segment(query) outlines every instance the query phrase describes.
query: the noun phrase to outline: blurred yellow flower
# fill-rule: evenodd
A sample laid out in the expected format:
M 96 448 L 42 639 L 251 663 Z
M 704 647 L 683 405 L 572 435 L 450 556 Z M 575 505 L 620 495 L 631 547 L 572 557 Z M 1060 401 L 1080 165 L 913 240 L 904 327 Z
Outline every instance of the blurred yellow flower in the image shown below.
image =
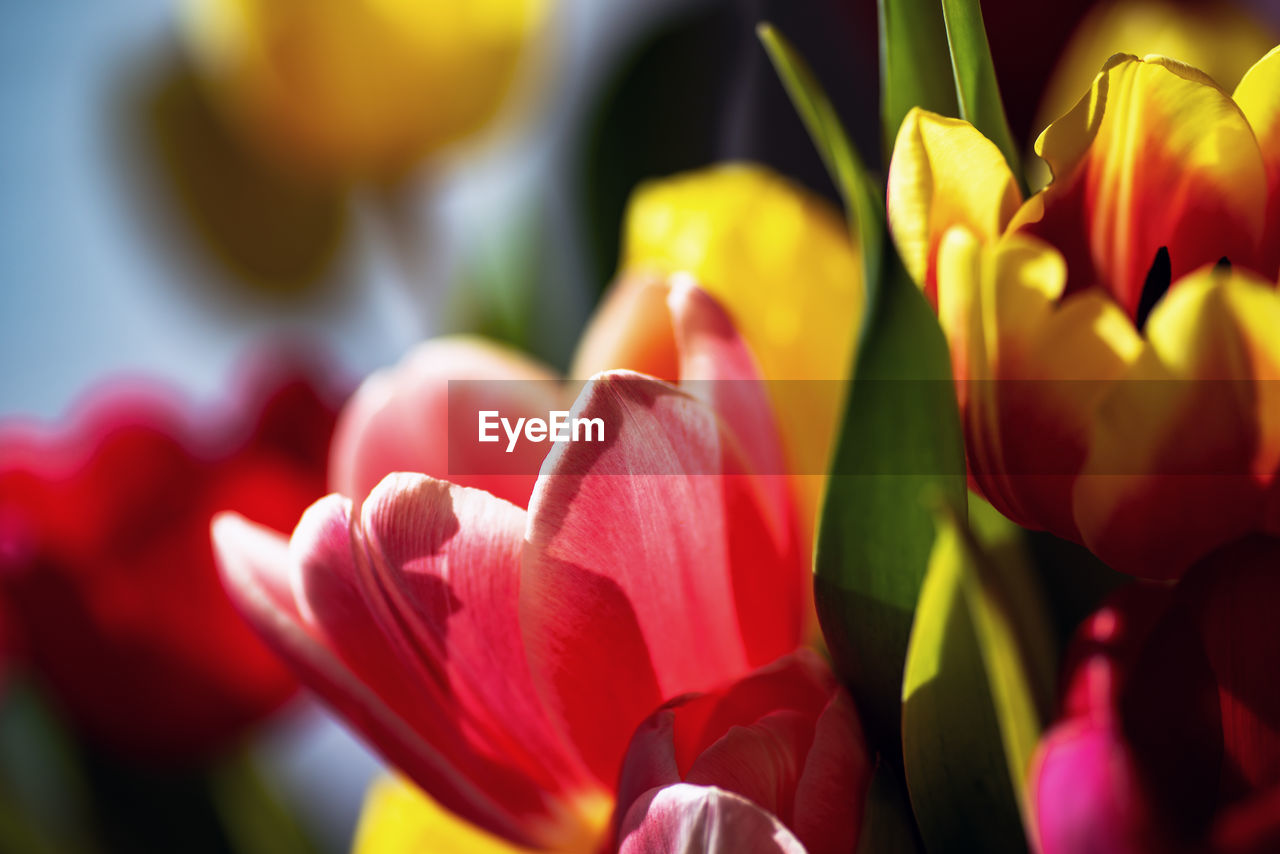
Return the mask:
M 790 384 L 779 380 L 822 380 L 843 383 L 848 380 L 863 309 L 864 291 L 859 256 L 843 218 L 832 205 L 763 167 L 733 162 L 645 184 L 634 192 L 625 219 L 620 276 L 583 340 L 572 375 L 581 378 L 601 369 L 625 367 L 661 375 L 668 370 L 659 356 L 671 332 L 656 328 L 646 335 L 647 355 L 637 358 L 635 334 L 641 313 L 658 324 L 670 324 L 663 311 L 645 311 L 644 284 L 678 272 L 689 274 L 725 307 L 756 357 L 772 394 L 791 470 L 804 474 L 801 499 L 805 525 L 812 525 L 831 448 L 843 401 L 842 385 Z
M 383 179 L 398 176 L 423 157 L 480 130 L 495 115 L 516 78 L 517 71 L 548 17 L 551 0 L 468 0 L 454 3 L 380 0 L 186 0 L 185 32 L 193 60 L 216 100 L 249 140 L 276 162 L 307 174 L 339 179 Z

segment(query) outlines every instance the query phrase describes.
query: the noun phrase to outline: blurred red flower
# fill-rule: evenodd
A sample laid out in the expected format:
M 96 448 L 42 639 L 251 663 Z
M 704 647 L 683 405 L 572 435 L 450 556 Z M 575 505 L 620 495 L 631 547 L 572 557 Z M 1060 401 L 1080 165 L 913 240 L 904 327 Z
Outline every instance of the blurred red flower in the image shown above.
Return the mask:
M 14 666 L 30 672 L 78 734 L 100 748 L 143 762 L 185 762 L 216 752 L 294 694 L 296 682 L 242 621 L 219 584 L 207 531 L 213 513 L 231 507 L 269 527 L 289 530 L 303 509 L 324 492 L 328 443 L 340 399 L 311 381 L 307 361 L 274 353 L 262 360 L 229 412 L 184 413 L 177 397 L 156 386 L 117 384 L 105 387 L 60 427 L 13 421 L 0 426 L 0 586 Z
M 1033 764 L 1030 795 L 1037 849 L 1044 854 L 1105 851 L 1156 854 L 1183 852 L 1274 852 L 1280 848 L 1280 684 L 1276 679 L 1280 639 L 1274 628 L 1280 597 L 1280 540 L 1258 536 L 1221 550 L 1197 565 L 1177 587 L 1139 584 L 1124 589 L 1084 625 L 1069 660 L 1063 718 L 1045 735 Z

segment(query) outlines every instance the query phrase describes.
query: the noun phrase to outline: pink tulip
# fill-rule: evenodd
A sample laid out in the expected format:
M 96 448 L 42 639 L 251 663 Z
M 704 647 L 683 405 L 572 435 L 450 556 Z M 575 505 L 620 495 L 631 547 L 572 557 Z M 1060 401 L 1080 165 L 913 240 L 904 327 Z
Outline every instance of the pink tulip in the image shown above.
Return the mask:
M 231 514 L 215 521 L 214 536 L 226 584 L 243 611 L 284 658 L 385 756 L 440 803 L 468 821 L 517 843 L 555 850 L 596 850 L 608 843 L 619 774 L 636 728 L 665 703 L 692 692 L 715 692 L 799 647 L 807 610 L 808 567 L 798 540 L 790 491 L 781 470 L 772 416 L 752 358 L 718 304 L 696 288 L 680 287 L 669 294 L 683 380 L 746 380 L 689 385 L 686 391 L 642 374 L 602 373 L 586 386 L 573 407 L 574 416 L 603 418 L 607 441 L 557 444 L 544 463 L 527 505 L 419 473 L 389 475 L 366 496 L 330 495 L 307 511 L 290 541 Z M 794 809 L 795 800 L 754 802 L 759 791 L 721 768 L 697 788 L 681 783 L 639 796 L 649 799 L 623 841 L 625 850 L 644 851 L 645 840 L 672 839 L 708 821 L 728 823 L 722 841 L 768 826 L 783 840 L 805 835 L 814 812 Z M 778 666 L 808 686 L 801 727 L 812 736 L 794 741 L 791 761 L 815 769 L 799 781 L 825 793 L 815 809 L 835 809 L 855 835 L 866 763 L 826 768 L 820 755 L 863 757 L 856 719 L 821 662 L 811 656 Z M 372 409 L 341 445 L 366 462 L 394 445 L 396 413 L 404 413 L 406 433 L 431 420 L 442 396 L 432 391 L 432 402 L 403 400 Z M 783 715 L 800 700 L 774 693 Z M 434 453 L 429 439 L 418 446 L 422 461 Z M 417 387 L 439 389 L 439 373 Z
M 636 732 L 623 767 L 618 799 L 624 852 L 652 836 L 655 825 L 663 826 L 663 840 L 671 840 L 668 813 L 676 815 L 682 828 L 709 800 L 732 812 L 747 812 L 747 808 L 725 798 L 688 791 L 713 786 L 741 797 L 764 817 L 771 817 L 778 844 L 762 851 L 806 850 L 812 854 L 853 851 L 857 846 L 861 809 L 869 778 L 869 762 L 853 702 L 818 655 L 803 649 L 760 670 L 725 689 L 704 695 L 680 698 L 651 716 Z M 772 826 L 760 818 L 743 819 L 762 828 Z M 683 845 L 669 845 L 652 851 L 686 850 Z M 669 786 L 685 792 L 677 796 Z
M 1030 801 L 1035 818 L 1034 837 L 1042 854 L 1145 852 L 1272 852 L 1280 849 L 1280 635 L 1275 630 L 1276 613 L 1280 613 L 1280 540 L 1257 538 L 1220 551 L 1196 566 L 1176 588 L 1136 585 L 1125 589 L 1086 623 L 1072 651 L 1063 719 L 1045 735 L 1033 764 Z

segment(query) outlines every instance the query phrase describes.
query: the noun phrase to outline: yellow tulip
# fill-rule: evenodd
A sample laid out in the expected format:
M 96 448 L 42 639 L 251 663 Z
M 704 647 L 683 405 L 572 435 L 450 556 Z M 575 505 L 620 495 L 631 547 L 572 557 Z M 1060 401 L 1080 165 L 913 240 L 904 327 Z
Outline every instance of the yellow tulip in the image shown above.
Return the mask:
M 497 112 L 549 13 L 550 0 L 473 0 L 451 3 L 404 0 L 186 0 L 185 31 L 190 52 L 217 103 L 255 146 L 283 166 L 312 175 L 341 179 L 383 179 L 398 176 L 426 156 L 483 128 Z
M 1275 285 L 1280 266 L 1280 48 L 1255 63 L 1232 96 L 1195 68 L 1159 56 L 1110 58 L 1082 99 L 1042 134 L 1035 147 L 1055 176 L 1047 188 L 1023 203 L 995 146 L 967 123 L 917 110 L 907 117 L 897 141 L 889 176 L 889 220 L 907 269 L 933 298 L 951 348 L 974 486 L 1014 521 L 1081 541 L 1118 569 L 1145 577 L 1172 578 L 1218 546 L 1254 532 L 1280 533 L 1280 401 L 1271 382 L 1280 378 L 1280 296 Z

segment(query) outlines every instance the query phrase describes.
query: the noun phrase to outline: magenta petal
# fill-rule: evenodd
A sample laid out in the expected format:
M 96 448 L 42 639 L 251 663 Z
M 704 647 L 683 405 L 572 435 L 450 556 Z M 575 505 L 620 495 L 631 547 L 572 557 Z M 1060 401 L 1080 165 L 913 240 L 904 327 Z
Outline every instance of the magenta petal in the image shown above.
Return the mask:
M 754 854 L 805 854 L 805 848 L 777 819 L 744 798 L 713 787 L 679 784 L 646 792 L 629 810 L 623 822 L 619 850 L 620 854 Z
M 1040 854 L 1151 854 L 1169 850 L 1152 822 L 1132 756 L 1118 733 L 1107 723 L 1075 719 L 1052 729 L 1042 742 L 1033 761 L 1029 797 L 1036 816 L 1035 827 Z
M 523 573 L 521 621 L 534 673 L 550 706 L 600 779 L 614 780 L 634 728 L 664 702 L 684 693 L 709 690 L 795 648 L 800 639 L 802 591 L 790 560 L 790 543 L 778 541 L 756 479 L 740 473 L 743 465 L 722 423 L 709 407 L 665 384 L 640 375 L 616 371 L 591 381 L 574 407 L 574 415 L 604 418 L 606 442 L 563 444 L 549 457 L 532 500 Z

